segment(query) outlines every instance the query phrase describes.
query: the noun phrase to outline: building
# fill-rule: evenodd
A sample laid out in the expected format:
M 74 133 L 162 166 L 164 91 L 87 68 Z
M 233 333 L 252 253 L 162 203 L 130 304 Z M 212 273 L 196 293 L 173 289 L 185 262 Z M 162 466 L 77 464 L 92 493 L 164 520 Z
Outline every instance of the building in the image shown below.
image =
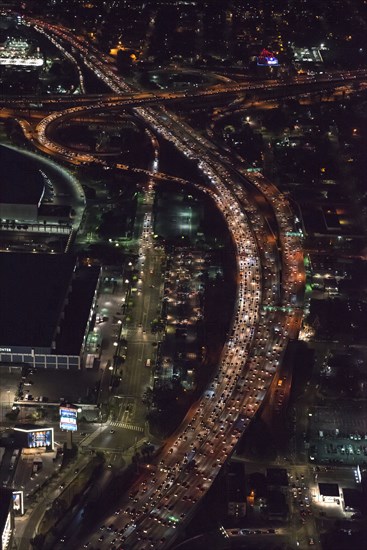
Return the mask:
M 342 488 L 343 502 L 345 511 L 360 514 L 365 513 L 366 505 L 365 505 L 362 491 L 356 489 L 350 488 Z
M 44 64 L 44 59 L 38 48 L 34 49 L 31 46 L 28 41 L 23 38 L 7 37 L 5 41 L 0 44 L 0 65 L 4 66 L 38 68 Z
M 61 224 L 69 231 L 71 227 L 72 208 L 68 205 L 53 203 L 55 192 L 52 183 L 46 173 L 39 169 L 35 163 L 25 155 L 5 146 L 0 146 L 0 164 L 1 168 L 0 183 L 0 228 L 7 230 L 20 229 L 28 229 L 28 224 L 38 224 L 38 231 L 47 225 L 49 230 L 53 224 L 57 230 Z M 18 224 L 27 224 L 26 226 Z
M 54 428 L 47 426 L 42 426 L 26 423 L 15 425 L 14 430 L 8 433 L 8 438 L 1 438 L 0 449 L 0 486 L 11 494 L 11 501 L 10 518 L 23 515 L 25 511 L 25 501 L 30 492 L 41 490 L 40 486 L 50 477 L 55 470 L 55 458 L 59 455 L 54 448 Z M 6 514 L 9 509 L 7 499 L 5 510 L 0 512 Z M 11 523 L 5 531 L 9 538 Z M 37 479 L 37 483 L 33 476 L 37 473 Z M 2 499 L 0 495 L 0 508 L 2 505 Z
M 269 520 L 273 520 L 286 521 L 288 518 L 289 510 L 285 495 L 283 492 L 276 490 L 272 490 L 267 492 L 267 515 Z
M 25 364 L 38 368 L 55 369 L 80 369 L 80 356 L 83 350 L 100 274 L 100 268 L 96 266 L 79 266 L 74 256 L 69 255 L 18 253 L 0 253 L 0 364 L 20 365 Z
M 19 424 L 15 425 L 14 430 L 15 441 L 18 446 L 37 451 L 40 449 L 48 450 L 49 451 L 54 450 L 54 428 L 45 426 L 28 424 Z
M 288 479 L 287 470 L 283 468 L 267 468 L 266 475 L 267 485 L 274 488 L 283 487 L 285 488 L 288 487 Z
M 227 512 L 228 516 L 237 518 L 246 516 L 246 501 L 245 478 L 244 465 L 237 462 L 231 462 L 228 467 L 226 479 L 227 485 Z
M 334 501 L 339 499 L 340 498 L 340 494 L 339 485 L 336 483 L 328 483 L 324 482 L 326 483 L 318 483 L 319 492 L 320 496 L 324 502 L 334 502 Z
M 38 209 L 41 204 L 45 191 L 45 184 L 44 179 L 40 171 L 36 169 L 33 163 L 24 156 L 12 150 L 2 146 L 0 149 L 1 182 L 0 189 L 0 219 L 4 221 L 21 221 L 36 222 L 38 217 Z
M 14 525 L 13 502 L 13 494 L 12 490 L 6 488 L 0 487 L 0 530 L 1 534 L 0 543 L 0 550 L 5 550 L 11 548 Z

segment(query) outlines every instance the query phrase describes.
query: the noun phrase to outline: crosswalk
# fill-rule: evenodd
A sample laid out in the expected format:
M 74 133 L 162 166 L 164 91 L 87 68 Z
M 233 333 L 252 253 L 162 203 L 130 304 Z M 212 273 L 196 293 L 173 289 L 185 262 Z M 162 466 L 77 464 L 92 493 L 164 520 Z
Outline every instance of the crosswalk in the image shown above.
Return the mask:
M 115 427 L 123 428 L 140 432 L 144 432 L 144 428 L 140 426 L 135 425 L 126 423 L 125 422 L 121 422 L 113 421 L 115 422 L 110 422 L 110 426 Z

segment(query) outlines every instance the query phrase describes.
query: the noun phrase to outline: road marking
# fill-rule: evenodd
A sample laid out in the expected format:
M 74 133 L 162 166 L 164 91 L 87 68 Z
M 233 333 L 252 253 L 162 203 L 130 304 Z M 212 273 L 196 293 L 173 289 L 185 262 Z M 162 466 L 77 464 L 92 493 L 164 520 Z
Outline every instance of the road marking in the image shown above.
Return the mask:
M 107 428 L 107 426 L 106 425 L 102 425 L 95 429 L 95 431 L 87 435 L 81 442 L 81 446 L 89 446 L 91 442 Z
M 144 432 L 144 428 L 143 427 L 130 424 L 122 422 L 112 422 L 111 421 L 110 426 L 123 428 L 136 431 L 143 432 Z

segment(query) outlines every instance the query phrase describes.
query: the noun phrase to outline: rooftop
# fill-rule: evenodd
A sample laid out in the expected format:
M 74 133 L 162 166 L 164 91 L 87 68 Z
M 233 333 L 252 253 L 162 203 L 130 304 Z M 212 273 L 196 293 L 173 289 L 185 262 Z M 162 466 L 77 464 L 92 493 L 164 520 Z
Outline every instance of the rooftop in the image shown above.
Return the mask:
M 4 530 L 9 512 L 9 511 L 13 498 L 12 490 L 5 488 L 1 487 L 0 490 L 0 529 L 2 534 Z
M 0 253 L 0 330 L 1 338 L 0 345 L 11 346 L 50 347 L 52 343 L 65 297 L 75 268 L 75 257 L 67 255 L 52 255 L 25 253 Z
M 38 205 L 42 197 L 44 188 L 44 181 L 41 174 L 32 161 L 27 158 L 26 156 L 4 146 L 0 146 L 0 165 L 1 169 L 0 182 L 0 203 L 11 204 L 29 204 Z
M 339 497 L 339 487 L 337 483 L 320 483 L 318 484 L 320 493 L 322 496 L 335 497 Z

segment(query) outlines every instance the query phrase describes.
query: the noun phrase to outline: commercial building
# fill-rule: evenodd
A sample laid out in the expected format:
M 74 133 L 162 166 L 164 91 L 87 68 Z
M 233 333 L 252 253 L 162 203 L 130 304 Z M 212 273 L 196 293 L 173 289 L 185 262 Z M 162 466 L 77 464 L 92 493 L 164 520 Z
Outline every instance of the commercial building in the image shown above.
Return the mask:
M 36 368 L 57 369 L 80 369 L 80 357 L 83 350 L 100 274 L 100 268 L 95 266 L 87 267 L 78 265 L 75 258 L 70 255 L 19 253 L 0 253 L 0 365 L 19 365 L 26 364 Z
M 20 447 L 36 450 L 44 449 L 49 451 L 54 450 L 54 429 L 51 427 L 28 424 L 17 424 L 14 428 L 15 443 Z
M 11 548 L 12 538 L 14 527 L 13 502 L 13 495 L 12 490 L 0 487 L 0 532 L 1 536 L 0 541 L 0 550 L 5 550 Z
M 4 221 L 24 221 L 33 222 L 37 221 L 38 215 L 38 210 L 45 192 L 45 184 L 43 176 L 25 156 L 18 153 L 5 147 L 0 147 L 1 184 L 0 187 L 0 219 Z
M 0 146 L 0 165 L 1 169 L 0 184 L 0 228 L 7 230 L 18 229 L 30 229 L 33 225 L 38 224 L 38 232 L 47 225 L 50 231 L 50 225 L 62 226 L 71 229 L 71 206 L 63 204 L 54 204 L 53 200 L 55 194 L 53 185 L 46 173 L 39 169 L 35 163 L 25 155 L 5 146 Z
M 44 59 L 38 48 L 32 48 L 31 44 L 27 40 L 23 38 L 7 37 L 0 45 L 0 65 L 4 66 L 37 68 L 42 67 L 44 63 Z
M 55 470 L 55 460 L 58 452 L 54 449 L 54 431 L 53 427 L 36 425 L 29 423 L 15 425 L 13 432 L 7 431 L 7 437 L 1 437 L 0 452 L 0 486 L 4 492 L 4 502 L 0 493 L 0 511 L 1 527 L 3 531 L 3 544 L 2 548 L 11 548 L 10 539 L 13 527 L 14 516 L 20 516 L 24 514 L 26 505 L 25 500 L 30 494 L 39 490 L 41 485 L 45 483 Z M 4 545 L 5 538 L 8 542 L 8 546 Z M 37 479 L 34 478 L 37 473 Z

